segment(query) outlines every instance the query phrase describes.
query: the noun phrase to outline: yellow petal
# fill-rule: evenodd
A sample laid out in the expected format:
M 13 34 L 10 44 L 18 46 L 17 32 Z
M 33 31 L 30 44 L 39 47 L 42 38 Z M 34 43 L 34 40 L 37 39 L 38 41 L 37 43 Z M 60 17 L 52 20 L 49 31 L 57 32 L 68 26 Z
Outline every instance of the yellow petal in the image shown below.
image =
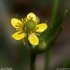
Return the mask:
M 40 20 L 38 16 L 36 16 L 36 24 L 40 22 Z
M 12 35 L 12 38 L 16 39 L 14 40 L 19 40 L 23 39 L 26 35 L 25 33 L 20 33 L 20 31 L 17 32 Z
M 30 13 L 27 15 L 27 19 L 30 20 L 36 21 L 36 15 L 34 13 Z
M 39 44 L 39 40 L 37 36 L 33 33 L 31 33 L 28 37 L 29 42 L 34 46 Z
M 15 28 L 19 28 L 23 25 L 22 21 L 16 18 L 12 18 L 11 21 L 12 26 Z
M 48 27 L 46 23 L 40 23 L 42 24 L 38 24 L 36 27 L 36 32 L 40 32 L 38 33 L 45 31 L 47 28 Z

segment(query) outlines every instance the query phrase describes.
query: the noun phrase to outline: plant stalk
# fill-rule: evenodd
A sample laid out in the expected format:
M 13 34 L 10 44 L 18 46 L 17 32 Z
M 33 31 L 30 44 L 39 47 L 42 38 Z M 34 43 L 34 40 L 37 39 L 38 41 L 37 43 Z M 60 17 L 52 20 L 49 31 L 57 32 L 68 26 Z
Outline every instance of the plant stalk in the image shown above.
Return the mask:
M 36 58 L 36 54 L 32 49 L 31 52 L 31 70 L 35 70 L 35 64 Z

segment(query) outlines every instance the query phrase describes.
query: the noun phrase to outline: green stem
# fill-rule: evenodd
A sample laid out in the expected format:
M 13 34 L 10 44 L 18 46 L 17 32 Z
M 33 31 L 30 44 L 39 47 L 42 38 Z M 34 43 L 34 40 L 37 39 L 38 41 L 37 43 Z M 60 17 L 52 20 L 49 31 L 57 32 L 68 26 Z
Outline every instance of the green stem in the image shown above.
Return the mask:
M 31 70 L 35 70 L 35 66 L 36 54 L 32 49 L 31 51 Z
M 51 51 L 50 49 L 46 52 L 45 61 L 45 69 L 43 70 L 49 70 L 49 64 Z
M 58 8 L 60 0 L 54 0 L 53 8 L 51 18 L 51 23 L 54 23 L 55 20 L 57 15 Z M 46 50 L 45 63 L 45 70 L 49 70 L 49 64 L 51 52 L 51 49 L 47 49 L 49 50 Z
M 54 22 L 57 14 L 59 4 L 60 0 L 54 0 L 52 13 L 51 20 L 52 24 Z

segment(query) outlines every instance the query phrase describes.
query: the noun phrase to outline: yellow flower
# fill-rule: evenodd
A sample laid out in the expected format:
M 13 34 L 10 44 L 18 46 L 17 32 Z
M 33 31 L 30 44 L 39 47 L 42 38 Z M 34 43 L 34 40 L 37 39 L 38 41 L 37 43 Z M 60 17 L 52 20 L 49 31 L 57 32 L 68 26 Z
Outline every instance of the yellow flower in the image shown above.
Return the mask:
M 32 46 L 33 44 L 34 46 L 39 44 L 39 39 L 37 35 L 37 33 L 40 33 L 46 30 L 47 28 L 47 24 L 45 23 L 37 24 L 39 23 L 38 20 L 39 20 L 37 16 L 33 13 L 29 13 L 24 19 L 20 20 L 16 18 L 12 18 L 11 21 L 12 27 L 13 25 L 14 29 L 15 27 L 17 32 L 12 35 L 12 39 L 13 38 L 16 40 L 28 39 L 28 40 Z

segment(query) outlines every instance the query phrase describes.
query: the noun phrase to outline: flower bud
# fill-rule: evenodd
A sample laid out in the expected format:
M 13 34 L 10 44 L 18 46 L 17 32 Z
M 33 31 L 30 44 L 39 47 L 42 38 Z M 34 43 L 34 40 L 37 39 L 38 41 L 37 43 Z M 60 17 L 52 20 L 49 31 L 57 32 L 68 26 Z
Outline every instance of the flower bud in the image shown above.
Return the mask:
M 41 50 L 45 50 L 47 46 L 47 43 L 44 41 L 43 41 L 39 43 L 38 49 Z

